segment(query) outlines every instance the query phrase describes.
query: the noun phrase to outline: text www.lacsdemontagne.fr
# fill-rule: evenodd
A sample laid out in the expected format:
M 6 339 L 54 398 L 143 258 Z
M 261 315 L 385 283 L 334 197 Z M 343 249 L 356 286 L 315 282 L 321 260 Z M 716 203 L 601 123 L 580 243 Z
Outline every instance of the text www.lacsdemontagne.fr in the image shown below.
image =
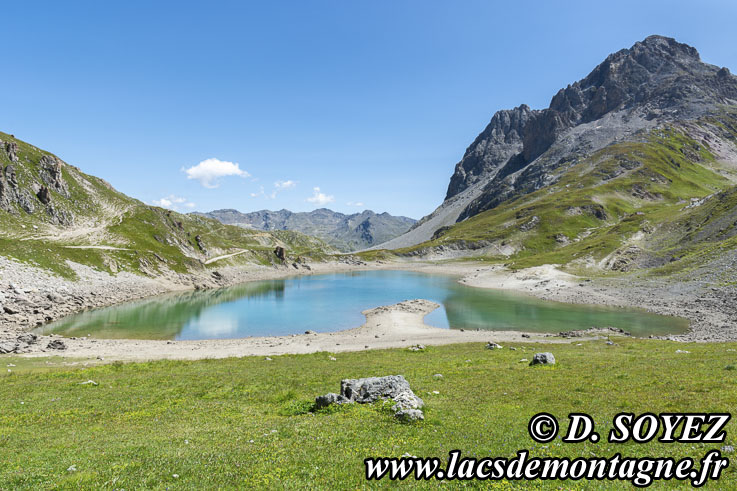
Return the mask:
M 619 454 L 606 458 L 595 457 L 570 459 L 566 458 L 544 458 L 530 457 L 527 450 L 520 450 L 515 458 L 462 458 L 459 450 L 450 451 L 447 467 L 442 468 L 440 458 L 429 458 L 408 457 L 396 458 L 368 458 L 364 460 L 367 480 L 379 480 L 386 477 L 392 480 L 403 480 L 410 477 L 419 480 L 568 480 L 627 481 L 638 487 L 649 487 L 654 481 L 665 480 L 689 481 L 694 488 L 702 486 L 710 479 L 717 479 L 730 462 L 717 450 L 709 451 L 700 461 L 700 470 L 693 459 L 685 458 L 678 460 L 671 458 L 626 458 Z

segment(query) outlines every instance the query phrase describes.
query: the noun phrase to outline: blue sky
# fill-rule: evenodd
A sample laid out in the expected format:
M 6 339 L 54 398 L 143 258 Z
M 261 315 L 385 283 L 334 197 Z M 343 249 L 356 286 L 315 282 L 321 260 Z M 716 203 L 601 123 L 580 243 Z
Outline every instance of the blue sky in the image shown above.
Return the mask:
M 496 111 L 526 103 L 535 108 L 546 107 L 557 90 L 583 77 L 609 54 L 654 33 L 667 35 L 697 47 L 705 61 L 737 71 L 737 3 L 730 1 L 513 2 L 471 1 L 406 1 L 136 2 L 39 2 L 27 0 L 3 3 L 0 129 L 59 155 L 67 162 L 109 181 L 119 190 L 148 203 L 160 202 L 184 211 L 222 208 L 311 210 L 323 206 L 349 213 L 366 208 L 420 218 L 441 203 L 454 165 Z

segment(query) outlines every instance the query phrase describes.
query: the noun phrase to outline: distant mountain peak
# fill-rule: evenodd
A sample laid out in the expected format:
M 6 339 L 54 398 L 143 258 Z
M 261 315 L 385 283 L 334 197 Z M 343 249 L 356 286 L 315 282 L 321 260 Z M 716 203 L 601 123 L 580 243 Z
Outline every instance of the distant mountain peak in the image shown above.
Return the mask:
M 338 249 L 346 252 L 363 249 L 385 242 L 402 234 L 415 224 L 416 220 L 407 217 L 393 216 L 386 212 L 378 214 L 368 209 L 354 214 L 348 215 L 325 208 L 319 208 L 309 212 L 293 212 L 284 209 L 277 211 L 263 210 L 247 213 L 242 213 L 235 210 L 217 210 L 201 215 L 216 219 L 227 224 L 263 230 L 291 230 L 321 238 Z

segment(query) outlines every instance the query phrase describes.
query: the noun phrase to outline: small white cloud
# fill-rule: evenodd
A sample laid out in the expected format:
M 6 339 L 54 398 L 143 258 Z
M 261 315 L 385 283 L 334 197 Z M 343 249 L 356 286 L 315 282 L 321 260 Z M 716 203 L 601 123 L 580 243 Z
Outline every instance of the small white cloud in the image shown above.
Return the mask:
M 290 180 L 282 180 L 274 182 L 274 188 L 271 192 L 267 194 L 264 187 L 261 185 L 259 191 L 250 193 L 250 197 L 262 197 L 268 199 L 275 199 L 279 193 L 286 190 L 293 189 L 297 186 L 297 182 Z
M 279 180 L 281 181 L 276 181 L 274 184 L 275 188 L 280 191 L 283 190 L 292 189 L 296 187 L 297 183 L 296 181 L 290 180 Z
M 173 195 L 169 195 L 158 200 L 153 200 L 151 203 L 156 206 L 158 206 L 176 211 L 178 211 L 180 206 L 191 209 L 195 207 L 196 205 L 185 198 Z
M 215 158 L 211 158 L 205 160 L 194 166 L 187 169 L 181 169 L 187 174 L 187 178 L 198 180 L 205 188 L 217 188 L 219 185 L 218 179 L 230 176 L 236 176 L 245 178 L 251 175 L 240 168 L 238 163 L 223 161 Z
M 324 205 L 335 201 L 334 196 L 322 193 L 319 187 L 313 187 L 313 196 L 307 199 L 308 202 L 320 205 Z
M 362 207 L 364 207 L 365 206 L 363 202 L 354 202 L 350 201 L 346 203 L 347 206 Z

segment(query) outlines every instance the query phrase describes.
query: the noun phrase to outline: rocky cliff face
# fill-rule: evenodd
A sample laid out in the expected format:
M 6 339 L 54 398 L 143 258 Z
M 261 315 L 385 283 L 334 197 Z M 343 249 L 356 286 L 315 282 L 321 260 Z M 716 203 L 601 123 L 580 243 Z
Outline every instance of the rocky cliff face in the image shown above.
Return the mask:
M 478 193 L 458 216 L 459 221 L 494 207 L 507 200 L 551 184 L 551 173 L 556 168 L 579 157 L 587 155 L 614 142 L 630 138 L 639 131 L 652 128 L 667 122 L 690 120 L 703 116 L 723 104 L 733 104 L 737 99 L 737 77 L 732 76 L 727 68 L 721 68 L 703 63 L 696 49 L 669 38 L 651 36 L 631 47 L 610 55 L 585 78 L 561 90 L 553 97 L 549 108 L 535 112 L 523 105 L 510 111 L 499 111 L 467 150 L 451 178 L 446 199 L 450 199 L 479 182 L 486 182 L 485 188 Z
M 52 155 L 43 155 L 36 166 L 20 161 L 18 144 L 14 141 L 0 141 L 0 209 L 16 215 L 23 213 L 32 214 L 39 209 L 45 210 L 51 223 L 58 225 L 71 225 L 74 220 L 74 214 L 56 206 L 56 196 L 67 198 L 71 197 L 63 176 L 63 168 L 66 164 Z M 2 160 L 7 160 L 7 164 L 3 165 Z
M 231 209 L 217 210 L 201 215 L 216 219 L 226 224 L 269 231 L 274 230 L 291 230 L 320 238 L 342 251 L 355 251 L 388 241 L 406 232 L 416 221 L 410 218 L 391 215 L 387 213 L 378 214 L 369 210 L 359 213 L 347 215 L 323 208 L 308 212 L 295 213 L 285 209 L 277 211 L 264 210 L 248 213 L 243 213 Z

